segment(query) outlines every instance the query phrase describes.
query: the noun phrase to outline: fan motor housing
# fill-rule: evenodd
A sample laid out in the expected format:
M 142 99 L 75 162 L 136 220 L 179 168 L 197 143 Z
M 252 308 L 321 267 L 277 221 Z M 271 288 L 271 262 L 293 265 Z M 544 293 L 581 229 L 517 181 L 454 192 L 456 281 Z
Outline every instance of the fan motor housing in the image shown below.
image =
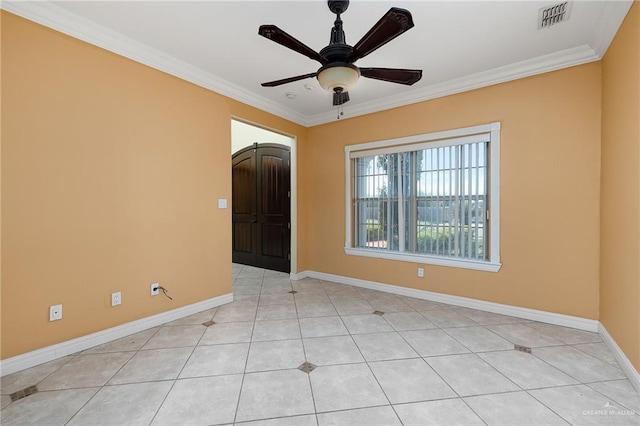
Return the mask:
M 347 0 L 335 1 L 329 0 L 328 2 L 328 6 L 331 11 L 335 14 L 340 14 L 346 11 L 350 2 Z
M 320 51 L 320 55 L 327 59 L 327 65 L 337 62 L 347 62 L 347 58 L 352 54 L 353 48 L 346 44 L 339 43 L 335 44 L 331 44 L 327 46 Z

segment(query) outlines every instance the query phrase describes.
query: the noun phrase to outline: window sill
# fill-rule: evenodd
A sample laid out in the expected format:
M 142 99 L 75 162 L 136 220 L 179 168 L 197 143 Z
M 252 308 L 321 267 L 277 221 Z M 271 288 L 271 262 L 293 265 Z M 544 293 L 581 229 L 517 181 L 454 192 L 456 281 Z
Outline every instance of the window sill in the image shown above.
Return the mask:
M 395 260 L 425 264 L 458 268 L 477 270 L 489 272 L 498 272 L 503 264 L 497 262 L 479 261 L 456 259 L 442 257 L 421 255 L 406 253 L 392 252 L 370 249 L 351 248 L 345 247 L 346 254 L 351 255 L 384 259 Z

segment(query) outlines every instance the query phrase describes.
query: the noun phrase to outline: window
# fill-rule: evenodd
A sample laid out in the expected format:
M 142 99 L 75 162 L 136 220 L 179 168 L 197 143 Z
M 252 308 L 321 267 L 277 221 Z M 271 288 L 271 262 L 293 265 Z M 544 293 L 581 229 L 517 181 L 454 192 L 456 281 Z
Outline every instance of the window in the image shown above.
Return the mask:
M 347 196 L 347 230 L 345 251 L 350 254 L 497 272 L 500 268 L 499 245 L 499 147 L 500 122 L 486 125 L 391 140 L 346 146 Z

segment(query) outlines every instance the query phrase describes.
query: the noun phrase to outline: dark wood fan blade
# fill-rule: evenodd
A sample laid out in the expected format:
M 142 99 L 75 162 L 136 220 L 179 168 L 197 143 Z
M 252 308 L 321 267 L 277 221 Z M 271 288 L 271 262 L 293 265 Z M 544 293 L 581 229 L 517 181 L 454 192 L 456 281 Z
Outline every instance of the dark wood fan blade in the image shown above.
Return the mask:
M 412 85 L 421 79 L 422 75 L 422 70 L 399 69 L 383 68 L 359 68 L 361 76 L 374 79 L 407 85 Z
M 324 65 L 326 64 L 326 59 L 318 53 L 298 40 L 276 26 L 274 25 L 263 25 L 259 27 L 258 34 L 288 48 L 306 56 L 309 58 L 317 61 Z
M 341 92 L 334 92 L 333 97 L 333 105 L 336 106 L 341 105 L 349 101 L 350 100 L 348 92 L 344 91 L 339 91 Z
M 405 9 L 397 8 L 391 8 L 362 38 L 354 47 L 351 55 L 348 61 L 353 62 L 364 57 L 372 52 L 400 35 L 414 26 L 411 13 Z
M 289 83 L 316 76 L 316 73 L 308 73 L 310 74 L 301 75 L 274 81 L 263 83 L 262 82 L 261 86 L 266 87 L 273 87 Z

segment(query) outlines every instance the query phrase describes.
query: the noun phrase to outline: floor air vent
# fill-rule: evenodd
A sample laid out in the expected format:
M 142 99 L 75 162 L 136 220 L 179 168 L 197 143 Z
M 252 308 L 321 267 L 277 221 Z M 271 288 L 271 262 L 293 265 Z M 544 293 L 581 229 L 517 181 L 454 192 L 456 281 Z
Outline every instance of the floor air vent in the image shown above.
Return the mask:
M 531 352 L 532 352 L 530 347 L 528 347 L 520 345 L 514 345 L 514 349 L 517 351 L 523 352 L 531 354 Z
M 38 392 L 38 390 L 36 386 L 30 386 L 28 387 L 13 393 L 10 396 L 12 402 L 16 401 Z
M 538 29 L 547 28 L 559 23 L 569 20 L 569 15 L 571 3 L 570 1 L 566 1 L 555 5 L 539 9 L 538 18 Z

